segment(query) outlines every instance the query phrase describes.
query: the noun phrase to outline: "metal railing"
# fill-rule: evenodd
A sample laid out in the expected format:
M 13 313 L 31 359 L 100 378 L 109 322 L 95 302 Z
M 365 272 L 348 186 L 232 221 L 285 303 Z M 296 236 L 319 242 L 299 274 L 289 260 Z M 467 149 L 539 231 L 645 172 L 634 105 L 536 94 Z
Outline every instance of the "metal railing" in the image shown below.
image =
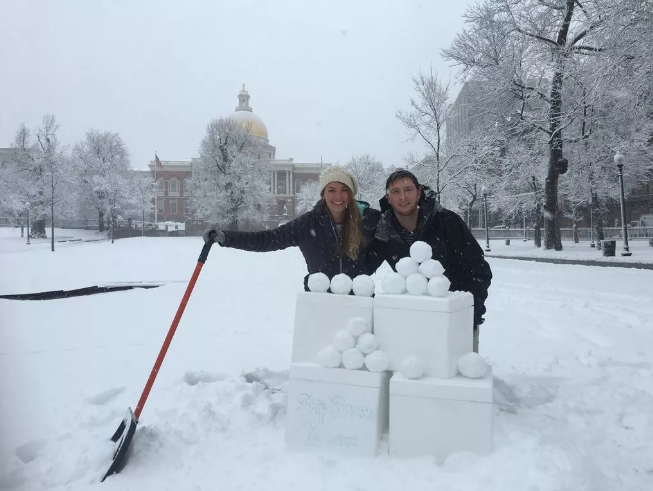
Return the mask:
M 523 228 L 489 228 L 489 239 L 510 239 L 517 240 L 527 238 L 527 240 L 534 240 L 535 230 L 531 228 L 526 228 L 526 236 Z M 653 227 L 627 227 L 629 240 L 644 239 L 648 239 L 653 238 Z M 604 235 L 605 239 L 610 239 L 621 238 L 622 232 L 621 227 L 603 227 Z M 590 241 L 592 235 L 589 227 L 579 227 L 577 230 L 579 241 Z M 570 241 L 574 240 L 574 228 L 563 228 L 560 231 L 562 241 Z M 475 238 L 480 239 L 485 239 L 485 229 L 481 228 L 473 228 L 472 232 Z M 593 235 L 594 240 L 597 240 L 595 229 Z M 544 228 L 541 229 L 542 237 L 544 236 Z

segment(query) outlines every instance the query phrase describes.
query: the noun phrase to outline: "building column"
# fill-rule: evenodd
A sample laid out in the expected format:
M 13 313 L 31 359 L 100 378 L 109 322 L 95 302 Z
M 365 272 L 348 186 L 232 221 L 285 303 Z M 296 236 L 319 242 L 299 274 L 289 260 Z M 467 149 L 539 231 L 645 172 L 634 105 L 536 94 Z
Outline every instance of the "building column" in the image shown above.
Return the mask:
M 290 188 L 289 190 L 290 182 L 289 172 L 287 169 L 286 171 L 286 195 L 290 194 Z
M 289 172 L 290 180 L 290 186 L 289 195 L 294 196 L 294 188 L 293 177 L 293 173 L 292 168 Z
M 271 179 L 271 192 L 274 193 L 274 170 L 272 170 L 271 173 L 270 177 Z

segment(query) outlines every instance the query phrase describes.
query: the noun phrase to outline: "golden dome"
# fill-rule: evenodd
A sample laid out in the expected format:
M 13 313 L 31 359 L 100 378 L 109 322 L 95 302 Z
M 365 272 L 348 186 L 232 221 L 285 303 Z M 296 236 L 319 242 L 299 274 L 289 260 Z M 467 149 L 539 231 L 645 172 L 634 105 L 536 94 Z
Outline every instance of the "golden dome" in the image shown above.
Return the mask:
M 257 115 L 252 112 L 246 111 L 237 111 L 229 118 L 241 125 L 241 127 L 251 135 L 263 138 L 267 141 L 268 139 L 268 133 L 265 125 L 261 119 Z
M 250 96 L 243 83 L 243 89 L 238 93 L 239 105 L 236 109 L 236 112 L 229 118 L 241 125 L 242 128 L 250 134 L 264 139 L 267 143 L 268 139 L 268 134 L 267 129 L 261 118 L 254 114 L 251 107 L 249 105 L 249 100 Z

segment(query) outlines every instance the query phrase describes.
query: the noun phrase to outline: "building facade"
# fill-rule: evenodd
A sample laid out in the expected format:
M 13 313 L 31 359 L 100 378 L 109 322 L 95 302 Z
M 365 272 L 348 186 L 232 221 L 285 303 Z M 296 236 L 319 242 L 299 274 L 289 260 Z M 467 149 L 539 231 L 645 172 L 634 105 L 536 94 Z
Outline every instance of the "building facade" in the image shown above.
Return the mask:
M 294 218 L 296 197 L 304 183 L 311 181 L 319 181 L 321 170 L 331 164 L 296 162 L 292 159 L 276 159 L 276 147 L 270 144 L 268 130 L 262 119 L 254 113 L 249 103 L 250 96 L 244 85 L 238 94 L 238 106 L 229 118 L 238 123 L 252 136 L 258 138 L 266 150 L 270 161 L 270 190 L 272 194 L 268 222 L 271 226 Z M 203 218 L 194 216 L 191 203 L 191 189 L 190 182 L 193 166 L 199 162 L 199 157 L 188 160 L 175 161 L 161 160 L 159 166 L 155 160 L 149 162 L 149 168 L 157 184 L 157 192 L 155 202 L 156 213 L 150 219 L 158 222 L 165 221 L 184 222 Z

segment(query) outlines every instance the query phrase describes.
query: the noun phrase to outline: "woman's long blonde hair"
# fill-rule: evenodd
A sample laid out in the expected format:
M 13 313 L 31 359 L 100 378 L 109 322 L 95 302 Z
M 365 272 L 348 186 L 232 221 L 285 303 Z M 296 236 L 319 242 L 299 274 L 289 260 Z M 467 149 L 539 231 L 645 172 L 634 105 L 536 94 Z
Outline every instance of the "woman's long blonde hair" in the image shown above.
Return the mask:
M 341 251 L 352 260 L 357 261 L 359 250 L 363 241 L 363 235 L 361 230 L 362 226 L 362 217 L 356 200 L 351 190 L 347 185 L 343 184 L 347 188 L 349 196 L 349 202 L 345 214 L 344 225 L 341 238 Z M 324 198 L 324 191 L 321 191 L 321 197 Z

